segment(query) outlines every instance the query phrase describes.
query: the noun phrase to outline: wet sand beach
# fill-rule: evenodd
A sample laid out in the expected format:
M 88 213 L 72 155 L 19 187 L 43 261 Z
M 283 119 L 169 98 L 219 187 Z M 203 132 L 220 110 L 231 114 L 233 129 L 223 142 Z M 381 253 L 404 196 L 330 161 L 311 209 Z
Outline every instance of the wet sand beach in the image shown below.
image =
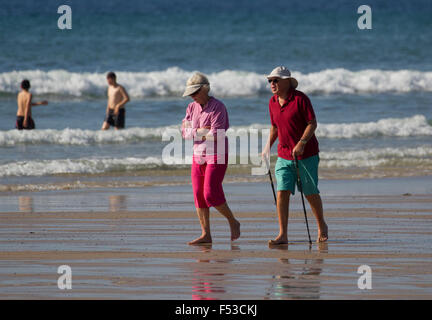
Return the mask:
M 323 194 L 326 218 L 330 229 L 330 240 L 324 244 L 314 244 L 309 248 L 304 220 L 298 194 L 293 198 L 290 217 L 288 246 L 269 248 L 266 242 L 277 234 L 277 219 L 268 184 L 250 184 L 226 185 L 226 191 L 235 190 L 228 196 L 242 225 L 242 237 L 237 241 L 230 243 L 227 223 L 215 211 L 211 211 L 213 246 L 189 246 L 185 243 L 200 233 L 199 225 L 189 198 L 184 196 L 190 186 L 119 190 L 117 196 L 111 194 L 114 190 L 68 191 L 53 193 L 1 194 L 2 208 L 0 215 L 0 299 L 266 299 L 432 299 L 432 261 L 431 238 L 432 197 L 427 186 L 429 180 L 418 178 L 412 193 L 402 193 L 402 185 L 368 194 L 367 181 L 350 182 L 354 189 L 348 191 L 337 187 L 337 183 L 323 185 L 328 194 Z M 138 200 L 147 194 L 147 201 L 159 194 L 172 192 L 171 188 L 179 191 L 163 206 L 157 209 L 155 204 L 146 208 Z M 72 271 L 72 290 L 60 290 L 57 286 L 59 265 L 69 265 Z M 360 276 L 356 271 L 363 264 L 372 268 L 372 290 L 360 290 L 356 284 Z M 316 239 L 316 223 L 308 207 L 311 236 Z M 86 199 L 93 199 L 95 204 L 90 210 Z M 395 180 L 380 182 L 395 186 Z M 96 205 L 107 200 L 106 207 Z M 11 210 L 11 202 L 15 200 L 15 210 Z
M 5 1 L 1 1 L 0 108 L 0 299 L 419 299 L 432 299 L 432 53 L 431 0 L 354 2 L 345 0 L 277 1 L 115 0 L 93 1 Z M 262 157 L 272 126 L 278 127 L 278 138 L 268 152 L 274 184 L 285 182 L 275 176 L 278 157 L 289 159 L 295 144 L 305 148 L 301 158 L 319 154 L 319 185 L 329 232 L 329 242 L 309 247 L 300 194 L 291 197 L 287 246 L 268 248 L 268 240 L 278 237 L 278 220 L 271 186 Z M 226 200 L 241 225 L 241 238 L 231 243 L 227 220 L 211 208 L 212 246 L 188 246 L 201 232 L 191 185 L 192 158 L 208 143 L 194 143 L 208 125 L 215 134 L 226 128 L 228 163 L 223 182 Z M 101 130 L 110 108 L 123 109 L 116 119 L 125 118 L 124 130 Z M 114 99 L 106 76 L 112 71 L 129 98 Z M 60 265 L 72 268 L 71 289 L 61 290 L 58 285 Z M 371 289 L 358 288 L 360 266 L 371 268 Z M 189 95 L 183 96 L 191 76 L 199 70 L 209 81 L 195 81 Z M 22 116 L 32 116 L 36 130 L 18 130 Z M 312 240 L 317 238 L 317 223 L 307 203 Z M 17 102 L 17 93 L 27 88 L 32 95 L 31 103 Z M 183 139 L 182 126 L 190 122 L 196 139 Z M 205 149 L 205 158 L 222 150 L 218 148 Z M 290 93 L 286 77 L 299 92 Z M 210 95 L 224 104 L 214 108 Z M 211 178 L 212 198 L 218 187 Z M 316 180 L 309 169 L 305 180 Z M 272 72 L 280 64 L 288 68 Z

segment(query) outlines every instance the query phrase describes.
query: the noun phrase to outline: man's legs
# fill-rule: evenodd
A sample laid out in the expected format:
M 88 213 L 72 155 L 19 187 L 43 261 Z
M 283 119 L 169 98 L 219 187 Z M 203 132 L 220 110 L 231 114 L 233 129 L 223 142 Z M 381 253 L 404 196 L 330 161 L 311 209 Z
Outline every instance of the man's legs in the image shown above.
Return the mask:
M 35 129 L 35 124 L 33 119 L 31 118 L 33 117 L 28 117 L 27 122 L 27 126 L 23 127 L 24 130 L 31 130 Z
M 107 130 L 111 127 L 110 126 L 115 124 L 112 111 L 110 109 L 104 120 L 104 122 L 101 129 L 103 130 Z
M 289 204 L 289 200 L 292 192 L 288 190 L 294 190 L 297 179 L 297 173 L 295 169 L 293 161 L 278 158 L 275 168 L 275 172 L 278 188 L 277 208 L 278 214 L 280 231 L 277 238 L 269 241 L 269 244 L 284 244 L 288 242 L 287 235 L 287 231 Z M 328 228 L 324 219 L 322 201 L 317 187 L 318 181 L 318 169 L 319 157 L 315 156 L 299 161 L 303 191 L 309 203 L 317 221 L 318 227 L 318 237 L 317 242 L 325 242 L 328 238 Z
M 279 224 L 279 234 L 274 240 L 270 240 L 268 244 L 273 245 L 288 244 L 288 234 L 287 230 L 288 226 L 289 208 L 289 201 L 291 192 L 287 190 L 280 190 L 277 194 L 277 208 Z
M 17 116 L 16 125 L 16 129 L 21 130 L 22 130 L 25 128 L 23 127 L 24 117 L 22 116 Z
M 108 122 L 104 121 L 103 125 L 102 126 L 101 130 L 108 130 L 110 128 L 110 124 L 109 126 Z
M 275 167 L 275 175 L 277 183 L 277 209 L 279 225 L 279 235 L 273 240 L 268 241 L 270 245 L 288 244 L 288 228 L 289 206 L 290 195 L 293 193 L 295 186 L 295 173 L 292 168 L 292 161 L 288 160 L 278 157 Z
M 323 215 L 323 209 L 322 202 L 321 198 L 319 194 L 310 194 L 312 195 L 307 195 L 306 197 L 311 207 L 313 213 L 317 221 L 318 229 L 318 235 L 317 242 L 322 242 L 327 241 L 328 237 L 328 228 Z
M 124 129 L 125 125 L 125 109 L 123 108 L 121 109 L 120 109 L 117 115 L 114 115 L 114 122 L 115 130 L 119 130 Z
M 300 170 L 302 178 L 302 184 L 304 191 L 305 196 L 309 203 L 313 213 L 316 219 L 318 227 L 318 233 L 317 242 L 322 242 L 327 241 L 328 237 L 328 228 L 326 223 L 324 219 L 323 210 L 322 200 L 319 193 L 318 187 L 318 174 L 319 156 L 317 155 L 299 161 L 300 163 Z

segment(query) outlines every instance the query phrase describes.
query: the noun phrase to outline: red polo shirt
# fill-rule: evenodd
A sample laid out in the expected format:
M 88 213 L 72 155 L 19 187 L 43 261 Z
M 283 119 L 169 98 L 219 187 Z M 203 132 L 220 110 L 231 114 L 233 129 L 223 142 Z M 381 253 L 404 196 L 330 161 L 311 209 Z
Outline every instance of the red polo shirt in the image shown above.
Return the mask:
M 308 122 L 315 119 L 315 114 L 311 103 L 308 97 L 303 92 L 296 90 L 291 90 L 286 102 L 282 107 L 276 94 L 269 100 L 269 108 L 271 123 L 274 126 L 278 128 L 278 137 L 279 141 L 278 148 L 278 156 L 288 160 L 293 160 L 292 151 L 301 138 L 308 124 Z M 305 146 L 303 155 L 297 157 L 299 159 L 304 159 L 316 155 L 319 151 L 318 142 L 314 134 L 310 139 Z

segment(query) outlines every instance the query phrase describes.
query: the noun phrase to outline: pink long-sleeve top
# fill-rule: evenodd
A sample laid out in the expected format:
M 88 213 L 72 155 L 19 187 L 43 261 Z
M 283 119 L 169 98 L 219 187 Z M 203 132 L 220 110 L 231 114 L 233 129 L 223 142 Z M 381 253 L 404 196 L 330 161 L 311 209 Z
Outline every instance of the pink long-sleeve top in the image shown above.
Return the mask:
M 228 140 L 225 133 L 229 126 L 229 120 L 227 111 L 225 106 L 221 101 L 211 96 L 206 105 L 203 107 L 198 103 L 194 101 L 189 104 L 186 110 L 186 115 L 183 120 L 182 131 L 182 135 L 184 139 L 194 139 L 193 150 L 193 155 L 194 161 L 200 163 L 205 162 L 209 164 L 220 163 L 227 163 L 228 149 Z M 206 134 L 207 137 L 212 136 L 216 139 L 214 140 L 207 138 L 203 141 L 201 136 L 197 133 L 197 129 L 205 127 L 210 127 L 210 131 Z

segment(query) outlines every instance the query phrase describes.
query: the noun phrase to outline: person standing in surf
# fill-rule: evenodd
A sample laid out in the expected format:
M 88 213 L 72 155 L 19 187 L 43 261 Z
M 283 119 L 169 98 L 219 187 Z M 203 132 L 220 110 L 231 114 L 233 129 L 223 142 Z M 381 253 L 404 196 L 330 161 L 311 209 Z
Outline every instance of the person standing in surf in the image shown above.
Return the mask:
M 182 122 L 182 135 L 184 139 L 193 139 L 193 153 L 191 171 L 191 177 L 196 211 L 201 225 L 202 233 L 200 237 L 187 243 L 191 245 L 208 244 L 212 243 L 209 212 L 211 206 L 215 208 L 229 221 L 232 242 L 240 237 L 240 223 L 234 216 L 226 201 L 222 185 L 228 164 L 228 141 L 225 133 L 229 126 L 228 114 L 225 105 L 217 99 L 209 95 L 210 84 L 206 76 L 201 73 L 197 72 L 188 79 L 183 97 L 190 96 L 194 101 L 189 104 L 186 111 L 186 115 Z
M 298 83 L 296 79 L 292 77 L 290 72 L 284 65 L 274 69 L 267 77 L 268 81 L 271 85 L 272 96 L 269 102 L 269 107 L 271 126 L 269 139 L 262 155 L 269 160 L 270 150 L 275 140 L 279 138 L 278 151 L 278 157 L 275 167 L 275 174 L 277 182 L 277 208 L 279 223 L 279 235 L 273 240 L 268 241 L 270 245 L 288 244 L 288 232 L 289 200 L 291 194 L 295 195 L 295 186 L 297 179 L 297 174 L 294 161 L 297 156 L 303 192 L 309 203 L 317 221 L 318 227 L 318 235 L 317 242 L 325 242 L 328 238 L 328 227 L 324 219 L 322 202 L 318 188 L 318 175 L 319 153 L 318 141 L 314 133 L 317 127 L 316 117 L 310 100 L 303 92 L 296 90 Z
M 117 83 L 116 78 L 116 74 L 113 72 L 109 72 L 107 75 L 108 89 L 107 91 L 108 99 L 106 111 L 106 116 L 104 122 L 102 126 L 102 130 L 106 130 L 110 128 L 110 126 L 114 126 L 116 130 L 125 128 L 125 104 L 130 100 L 128 95 L 124 87 Z
M 21 83 L 21 90 L 17 97 L 17 106 L 18 104 L 16 123 L 16 129 L 21 130 L 25 129 L 26 130 L 30 130 L 35 129 L 35 123 L 32 117 L 32 106 L 47 105 L 49 101 L 32 102 L 32 95 L 29 91 L 31 86 L 29 80 L 25 79 Z

